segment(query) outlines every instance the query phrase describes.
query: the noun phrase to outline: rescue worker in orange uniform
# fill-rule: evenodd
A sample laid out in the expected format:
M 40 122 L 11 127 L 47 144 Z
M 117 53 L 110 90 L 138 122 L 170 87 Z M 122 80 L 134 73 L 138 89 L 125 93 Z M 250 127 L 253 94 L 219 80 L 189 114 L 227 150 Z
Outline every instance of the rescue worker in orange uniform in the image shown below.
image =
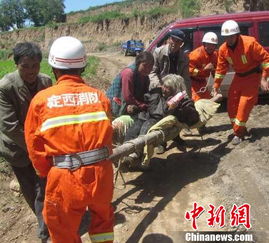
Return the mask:
M 246 124 L 252 109 L 257 101 L 259 86 L 265 91 L 269 91 L 269 84 L 267 81 L 269 74 L 269 53 L 258 43 L 254 37 L 246 36 L 240 34 L 238 23 L 232 20 L 228 20 L 223 23 L 221 29 L 221 35 L 225 37 L 225 42 L 220 46 L 217 66 L 215 76 L 213 90 L 214 95 L 218 94 L 221 83 L 225 75 L 229 68 L 229 64 L 234 69 L 235 74 L 228 93 L 228 103 L 227 107 L 234 133 L 232 143 L 236 145 L 242 142 L 247 133 Z
M 87 208 L 92 216 L 88 232 L 92 242 L 104 242 L 109 243 L 113 242 L 113 209 L 111 204 L 113 191 L 113 175 L 112 162 L 109 158 L 112 148 L 112 128 L 110 118 L 110 103 L 107 97 L 100 91 L 87 85 L 81 77 L 87 62 L 84 46 L 77 38 L 66 36 L 55 40 L 51 47 L 48 61 L 57 80 L 57 84 L 38 93 L 33 99 L 30 105 L 25 124 L 25 135 L 29 155 L 36 171 L 40 177 L 47 177 L 47 183 L 43 213 L 53 243 L 77 243 L 81 241 L 78 231 L 81 220 Z
M 194 102 L 198 101 L 200 99 L 211 99 L 212 97 L 209 90 L 207 88 L 207 80 L 212 73 L 213 77 L 217 63 L 218 53 L 216 49 L 218 43 L 218 39 L 217 35 L 213 32 L 207 32 L 203 37 L 202 41 L 203 45 L 190 52 L 189 57 L 189 70 L 191 78 L 192 83 L 191 81 L 192 98 Z

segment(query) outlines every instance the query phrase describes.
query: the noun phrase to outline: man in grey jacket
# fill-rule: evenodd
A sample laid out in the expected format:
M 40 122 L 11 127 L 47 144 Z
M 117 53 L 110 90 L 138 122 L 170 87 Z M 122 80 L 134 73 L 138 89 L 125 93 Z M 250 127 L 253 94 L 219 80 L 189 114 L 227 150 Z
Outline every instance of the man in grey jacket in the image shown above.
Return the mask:
M 150 90 L 157 87 L 161 86 L 163 84 L 162 79 L 165 76 L 169 74 L 176 74 L 182 76 L 185 81 L 181 84 L 188 95 L 191 99 L 191 82 L 189 72 L 189 60 L 182 48 L 184 44 L 185 36 L 181 30 L 177 29 L 173 29 L 167 34 L 169 35 L 166 44 L 159 47 L 155 49 L 153 53 L 154 57 L 154 66 L 152 71 L 150 75 L 149 74 L 150 80 Z
M 52 85 L 52 81 L 47 75 L 39 73 L 40 69 L 40 63 L 42 59 L 42 54 L 40 49 L 36 44 L 28 42 L 18 43 L 13 50 L 14 61 L 17 67 L 17 70 L 4 76 L 0 81 L 0 156 L 4 157 L 11 166 L 18 180 L 23 195 L 29 206 L 35 214 L 37 218 L 39 226 L 39 235 L 38 235 L 42 242 L 46 242 L 49 237 L 47 228 L 43 220 L 42 213 L 44 196 L 45 180 L 39 178 L 36 174 L 28 155 L 24 135 L 24 123 L 30 102 L 34 95 L 39 91 Z

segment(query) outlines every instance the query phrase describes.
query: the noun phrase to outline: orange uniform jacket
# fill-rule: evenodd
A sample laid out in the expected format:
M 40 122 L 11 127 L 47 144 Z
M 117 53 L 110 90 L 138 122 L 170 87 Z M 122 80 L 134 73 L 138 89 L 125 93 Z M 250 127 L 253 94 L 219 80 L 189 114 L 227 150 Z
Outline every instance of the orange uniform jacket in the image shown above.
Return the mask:
M 210 93 L 208 90 L 202 91 L 201 89 L 207 86 L 207 79 L 212 71 L 208 70 L 204 70 L 204 68 L 208 63 L 212 63 L 216 69 L 218 54 L 218 53 L 219 52 L 215 51 L 210 55 L 206 52 L 204 46 L 200 46 L 194 50 L 189 54 L 189 72 L 191 77 L 192 83 L 192 98 L 195 102 L 196 101 L 202 98 L 205 99 L 210 99 L 211 97 Z M 214 73 L 211 74 L 214 75 Z
M 52 165 L 52 155 L 62 155 L 91 150 L 107 146 L 111 151 L 112 137 L 112 128 L 110 120 L 110 102 L 102 92 L 89 86 L 86 86 L 84 82 L 80 77 L 64 75 L 58 80 L 57 85 L 53 86 L 38 93 L 33 99 L 29 108 L 25 124 L 26 142 L 30 158 L 38 174 L 43 177 L 47 175 Z
M 210 74 L 210 71 L 208 70 L 204 70 L 204 68 L 208 63 L 212 63 L 216 68 L 217 63 L 218 53 L 219 52 L 215 51 L 210 55 L 206 52 L 204 46 L 201 46 L 190 52 L 189 57 L 189 71 L 192 79 L 196 80 L 197 81 L 203 81 L 207 79 L 205 78 L 208 78 Z
M 88 151 L 105 147 L 112 149 L 112 126 L 110 120 L 110 103 L 107 97 L 100 91 L 91 87 L 86 85 L 82 79 L 78 76 L 72 75 L 63 75 L 58 80 L 56 85 L 44 90 L 40 92 L 32 99 L 26 119 L 25 126 L 26 142 L 30 158 L 37 172 L 41 176 L 47 176 L 47 181 L 43 214 L 46 223 L 48 227 L 51 239 L 55 243 L 68 243 L 81 242 L 78 230 L 81 219 L 87 207 L 91 212 L 91 223 L 88 231 L 92 242 L 105 242 L 112 243 L 113 239 L 113 209 L 111 203 L 113 192 L 113 172 L 112 163 L 109 159 L 105 159 L 96 163 L 83 166 L 74 170 L 59 168 L 56 166 L 52 166 L 52 157 L 58 155 L 65 155 Z
M 236 73 L 244 73 L 256 67 L 262 63 L 263 72 L 262 75 L 264 77 L 269 77 L 269 55 L 267 51 L 258 43 L 254 37 L 239 35 L 238 43 L 234 50 L 228 47 L 226 43 L 222 44 L 219 49 L 219 53 L 218 62 L 215 75 L 214 88 L 219 88 L 224 77 L 229 68 L 229 64 L 231 65 Z

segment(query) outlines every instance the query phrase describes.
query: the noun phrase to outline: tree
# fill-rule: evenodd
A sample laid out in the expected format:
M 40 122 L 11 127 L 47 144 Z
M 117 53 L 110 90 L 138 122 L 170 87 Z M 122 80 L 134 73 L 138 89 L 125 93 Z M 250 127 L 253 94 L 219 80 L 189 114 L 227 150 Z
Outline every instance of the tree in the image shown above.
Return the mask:
M 27 15 L 27 19 L 28 19 L 34 23 L 34 26 L 41 26 L 43 21 L 42 18 L 40 11 L 41 6 L 40 2 L 42 1 L 38 0 L 23 0 L 23 5 L 25 9 Z
M 2 0 L 0 4 L 0 17 L 1 23 L 0 25 L 2 30 L 8 30 L 11 28 L 20 28 L 24 27 L 24 23 L 26 18 L 26 15 L 22 4 L 20 0 Z
M 27 19 L 33 22 L 34 26 L 42 26 L 47 24 L 52 21 L 59 22 L 63 22 L 65 19 L 64 10 L 65 6 L 62 0 L 4 0 L 0 1 L 0 30 L 5 31 L 18 28 L 23 28 L 26 20 Z
M 61 22 L 62 18 L 62 17 L 64 14 L 64 10 L 65 6 L 63 2 L 63 0 L 48 0 L 46 1 L 47 5 L 47 9 L 48 9 L 47 13 L 44 13 L 44 14 L 46 17 L 46 23 L 51 22 L 49 21 Z
M 10 12 L 14 15 L 12 15 L 12 19 L 17 28 L 23 28 L 25 23 L 26 15 L 21 1 L 19 0 L 10 0 L 11 4 L 11 8 L 14 10 Z
M 61 19 L 64 14 L 64 10 L 65 6 L 63 2 L 63 0 L 22 0 L 23 2 L 24 7 L 26 11 L 28 19 L 34 23 L 34 26 L 40 26 L 45 25 L 50 22 L 53 21 L 60 22 L 57 20 Z
M 0 30 L 3 31 L 8 31 L 11 27 L 11 20 L 8 15 L 6 15 L 0 5 Z

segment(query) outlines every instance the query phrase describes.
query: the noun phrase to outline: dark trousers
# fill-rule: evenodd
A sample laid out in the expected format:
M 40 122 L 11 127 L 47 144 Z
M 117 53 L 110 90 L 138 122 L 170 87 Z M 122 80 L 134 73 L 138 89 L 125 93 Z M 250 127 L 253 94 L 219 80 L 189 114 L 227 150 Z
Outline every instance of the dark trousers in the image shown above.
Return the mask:
M 24 197 L 29 206 L 37 217 L 39 228 L 38 237 L 41 239 L 46 239 L 50 236 L 49 235 L 47 227 L 44 222 L 42 214 L 43 206 L 45 191 L 46 179 L 38 177 L 31 163 L 26 167 L 15 167 L 11 166 L 15 174 L 20 185 L 21 190 Z
M 140 135 L 145 135 L 151 127 L 157 123 L 160 119 L 150 118 L 147 120 L 146 121 L 138 118 L 136 118 L 135 120 L 134 118 L 134 123 L 128 130 L 125 137 L 124 142 L 137 138 Z M 180 134 L 173 139 L 173 140 L 176 144 L 181 145 L 184 141 L 180 138 Z M 159 145 L 161 145 L 164 147 L 168 146 L 167 145 L 167 142 L 163 142 Z M 140 154 L 140 151 L 137 151 L 137 154 Z
M 159 121 L 159 119 L 151 118 L 150 118 L 147 120 L 146 121 L 138 118 L 134 120 L 134 123 L 128 130 L 125 137 L 124 142 L 137 138 L 140 135 L 145 135 L 151 127 Z

